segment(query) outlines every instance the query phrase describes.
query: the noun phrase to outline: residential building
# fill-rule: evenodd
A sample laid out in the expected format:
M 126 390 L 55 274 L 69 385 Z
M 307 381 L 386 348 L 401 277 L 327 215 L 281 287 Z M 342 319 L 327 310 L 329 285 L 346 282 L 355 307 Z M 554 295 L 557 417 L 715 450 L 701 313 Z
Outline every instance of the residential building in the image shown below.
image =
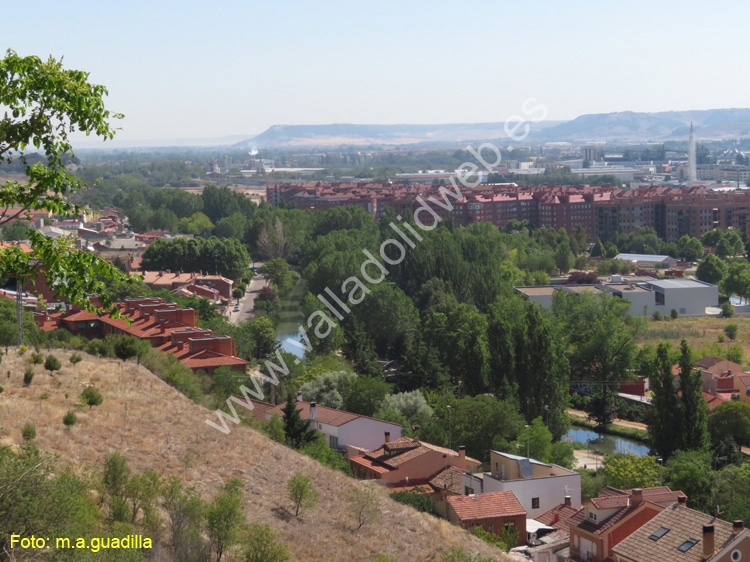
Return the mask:
M 638 268 L 658 268 L 667 269 L 675 267 L 678 264 L 676 259 L 666 255 L 637 254 L 629 253 L 618 253 L 614 259 L 630 262 L 634 263 Z
M 616 562 L 736 562 L 750 559 L 750 531 L 745 529 L 742 521 L 727 522 L 712 516 L 688 508 L 681 504 L 673 504 L 649 520 L 612 548 L 613 557 Z
M 523 506 L 530 518 L 534 519 L 558 505 L 565 502 L 566 497 L 570 497 L 572 507 L 579 508 L 581 504 L 581 477 L 579 473 L 554 464 L 548 464 L 529 458 L 491 450 L 490 455 L 491 472 L 463 475 L 464 495 L 479 495 L 501 491 L 512 491 Z
M 481 495 L 453 496 L 447 498 L 449 519 L 453 524 L 459 524 L 469 530 L 477 526 L 481 527 L 487 532 L 500 535 L 505 527 L 513 527 L 518 533 L 518 546 L 526 544 L 526 512 L 512 491 L 500 491 Z
M 480 465 L 479 461 L 465 455 L 465 448 L 461 447 L 456 451 L 426 443 L 414 438 L 404 438 L 393 440 L 387 434 L 386 442 L 372 450 L 357 451 L 350 448 L 347 455 L 355 477 L 361 479 L 375 480 L 386 486 L 410 487 L 423 486 L 430 489 L 430 482 L 451 466 L 463 471 L 476 469 Z M 448 484 L 440 479 L 435 482 L 437 486 Z M 451 482 L 452 490 L 458 489 L 455 482 Z
M 345 451 L 349 448 L 367 449 L 376 447 L 383 442 L 383 438 L 390 439 L 391 434 L 397 441 L 401 435 L 401 426 L 395 423 L 331 408 L 302 400 L 298 396 L 297 403 L 297 409 L 302 419 L 311 421 L 311 428 L 319 431 L 326 437 L 326 441 L 331 449 Z M 283 412 L 286 402 L 276 405 L 270 405 L 264 402 L 251 400 L 256 407 L 253 413 L 254 417 L 262 421 L 268 421 L 275 415 L 283 418 Z
M 229 300 L 232 298 L 233 281 L 222 276 L 218 275 L 210 275 L 199 272 L 191 272 L 187 273 L 166 271 L 143 271 L 138 274 L 143 275 L 143 283 L 155 290 L 162 289 L 172 291 L 179 288 L 191 285 L 199 285 L 209 287 L 215 289 L 224 299 Z
M 665 502 L 669 505 L 677 501 L 685 502 L 687 498 L 682 492 L 673 492 L 667 486 L 643 490 L 638 488 L 628 491 L 624 491 L 609 487 L 602 490 L 599 497 L 588 499 L 577 514 L 567 520 L 570 536 L 570 559 L 579 562 L 602 562 L 611 558 L 613 548 L 637 529 L 658 515 L 665 507 Z

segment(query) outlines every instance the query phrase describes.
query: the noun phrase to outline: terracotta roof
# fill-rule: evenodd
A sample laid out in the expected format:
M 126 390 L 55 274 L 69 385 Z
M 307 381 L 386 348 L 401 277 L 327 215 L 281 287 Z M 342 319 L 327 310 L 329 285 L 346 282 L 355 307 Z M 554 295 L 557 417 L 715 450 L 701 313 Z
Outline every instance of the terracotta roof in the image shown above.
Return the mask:
M 252 399 L 250 400 L 254 407 L 252 411 L 251 410 L 252 417 L 258 421 L 264 422 L 267 421 L 266 416 L 265 417 L 266 412 L 274 408 L 276 406 L 270 403 L 258 400 Z M 244 400 L 244 397 L 241 398 Z
M 95 313 L 83 310 L 71 314 L 64 317 L 65 320 L 72 321 L 86 321 L 95 320 L 99 319 L 99 315 Z
M 580 510 L 564 503 L 562 503 L 555 507 L 536 517 L 536 521 L 563 531 L 567 533 L 569 530 L 568 520 L 579 512 Z
M 525 510 L 511 490 L 476 495 L 462 496 L 448 496 L 447 501 L 462 522 L 480 519 L 526 515 Z
M 715 549 L 720 551 L 732 536 L 732 524 L 678 504 L 674 504 L 664 510 L 613 548 L 613 552 L 636 562 L 699 562 L 703 560 L 703 525 L 714 525 Z M 684 553 L 677 549 L 691 538 L 697 540 L 696 544 Z M 649 537 L 662 527 L 670 530 L 655 541 Z
M 462 476 L 466 472 L 464 470 L 453 466 L 449 466 L 428 482 L 437 491 L 446 491 L 461 495 L 463 491 Z
M 680 497 L 688 498 L 681 490 L 674 491 L 667 486 L 658 486 L 642 489 L 642 496 L 644 500 L 665 505 L 670 505 L 677 502 Z M 599 493 L 599 498 L 615 496 L 631 496 L 633 492 L 632 489 L 628 490 L 621 490 L 608 485 Z
M 369 458 L 364 455 L 358 455 L 350 458 L 350 462 L 357 464 L 365 468 L 381 474 L 389 472 L 394 469 L 390 467 L 377 463 L 372 459 Z
M 615 495 L 611 496 L 607 496 L 594 498 L 590 499 L 591 504 L 595 506 L 598 509 L 608 509 L 626 507 L 630 505 L 630 497 L 627 495 L 619 496 L 621 495 Z
M 400 427 L 399 424 L 394 423 L 344 411 L 319 405 L 316 405 L 316 420 L 317 422 L 333 426 L 341 426 L 359 418 L 365 418 Z M 310 419 L 310 403 L 303 401 L 297 401 L 297 409 L 300 413 L 301 419 Z M 274 407 L 270 412 L 271 414 L 276 413 L 283 417 L 283 409 L 286 404 L 286 401 Z
M 181 359 L 181 362 L 193 369 L 209 368 L 223 366 L 230 366 L 237 365 L 241 366 L 248 365 L 249 362 L 240 358 L 208 350 L 202 350 Z
M 32 250 L 31 246 L 27 244 L 18 242 L 12 242 L 0 241 L 0 250 L 7 248 L 15 247 L 19 247 L 24 253 L 30 253 Z

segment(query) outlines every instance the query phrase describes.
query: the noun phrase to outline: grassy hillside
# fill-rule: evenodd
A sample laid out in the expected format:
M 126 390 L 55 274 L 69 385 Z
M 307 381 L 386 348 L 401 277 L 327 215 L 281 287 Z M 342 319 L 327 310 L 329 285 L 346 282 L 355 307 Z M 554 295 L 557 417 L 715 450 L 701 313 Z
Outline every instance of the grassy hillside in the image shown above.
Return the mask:
M 6 389 L 0 396 L 0 445 L 18 446 L 22 442 L 21 429 L 26 422 L 36 422 L 36 443 L 41 449 L 60 455 L 61 465 L 68 462 L 82 468 L 101 464 L 106 454 L 119 450 L 125 456 L 131 468 L 140 471 L 152 467 L 165 476 L 178 475 L 208 499 L 220 484 L 234 478 L 242 479 L 248 521 L 257 521 L 270 524 L 301 561 L 370 561 L 382 553 L 400 560 L 416 561 L 439 560 L 441 552 L 457 546 L 501 560 L 509 559 L 497 550 L 446 522 L 391 501 L 384 490 L 379 490 L 384 515 L 378 524 L 355 531 L 345 500 L 346 493 L 360 483 L 323 467 L 314 461 L 270 440 L 250 427 L 239 426 L 226 436 L 203 423 L 214 413 L 195 404 L 142 367 L 129 363 L 95 358 L 82 353 L 83 361 L 75 366 L 68 362 L 69 351 L 53 350 L 64 366 L 52 377 L 39 365 L 35 366 L 36 374 L 30 387 L 23 387 L 23 372 L 28 366 L 28 354 L 21 356 L 12 347 L 0 364 L 0 384 Z M 310 475 L 320 495 L 319 505 L 299 519 L 287 517 L 286 482 L 295 471 Z M 78 406 L 78 423 L 68 430 L 61 422 L 65 412 L 75 407 L 82 389 L 89 384 L 96 385 L 104 397 L 103 405 L 90 409 Z

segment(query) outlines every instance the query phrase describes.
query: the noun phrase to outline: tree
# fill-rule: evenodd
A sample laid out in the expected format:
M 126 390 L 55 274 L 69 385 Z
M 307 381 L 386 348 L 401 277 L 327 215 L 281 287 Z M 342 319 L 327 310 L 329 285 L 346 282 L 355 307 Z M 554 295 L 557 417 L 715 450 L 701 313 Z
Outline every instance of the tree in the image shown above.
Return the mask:
M 36 438 L 36 434 L 35 425 L 29 422 L 27 422 L 22 429 L 22 436 L 25 441 L 30 441 Z
M 217 557 L 217 561 L 220 561 L 226 549 L 236 543 L 241 524 L 244 522 L 242 489 L 242 482 L 238 479 L 233 479 L 220 487 L 219 492 L 215 499 L 206 506 L 206 527 L 209 540 Z
M 657 357 L 652 367 L 652 373 L 649 379 L 652 395 L 652 402 L 651 417 L 648 429 L 651 446 L 663 459 L 668 459 L 680 446 L 683 416 L 674 382 L 674 376 L 672 372 L 672 363 L 669 355 L 670 347 L 668 343 L 660 343 L 657 349 Z M 690 361 L 688 355 L 685 361 Z
M 132 336 L 118 336 L 114 342 L 113 349 L 116 357 L 120 359 L 124 362 L 131 358 L 136 357 L 138 358 L 138 365 L 142 357 L 146 355 L 151 347 L 148 341 Z
M 287 548 L 283 543 L 279 542 L 277 533 L 273 531 L 269 525 L 258 523 L 251 523 L 248 528 L 244 541 L 245 545 L 241 560 L 244 562 L 292 562 L 293 559 L 288 552 Z
M 569 241 L 566 237 L 557 247 L 555 250 L 554 256 L 556 267 L 560 274 L 565 274 L 570 270 L 573 265 L 575 256 L 573 254 L 571 250 Z
M 642 488 L 652 487 L 656 484 L 659 474 L 659 467 L 655 457 L 647 455 L 639 457 L 632 454 L 614 454 L 607 457 L 604 464 L 604 471 L 608 485 L 621 489 Z
M 256 297 L 254 303 L 255 309 L 265 312 L 267 315 L 271 316 L 277 313 L 279 309 L 279 299 L 275 290 L 271 286 L 266 286 L 261 288 Z
M 45 369 L 48 370 L 50 375 L 52 375 L 54 371 L 61 369 L 61 364 L 59 360 L 53 355 L 49 355 L 46 359 L 44 365 Z
M 29 232 L 28 223 L 22 220 L 15 220 L 17 221 L 5 225 L 2 229 L 2 239 L 8 241 L 14 241 L 27 240 L 29 237 Z
M 545 463 L 551 462 L 552 444 L 552 435 L 543 422 L 541 416 L 533 420 L 531 424 L 526 426 L 519 435 L 516 441 L 509 448 L 509 452 L 522 456 L 528 453 L 529 458 L 535 459 Z
M 283 419 L 275 413 L 270 420 L 266 424 L 265 431 L 269 438 L 279 443 L 285 444 L 286 442 L 285 425 Z
M 711 443 L 714 448 L 724 440 L 730 438 L 738 445 L 746 446 L 750 445 L 750 405 L 739 401 L 728 401 L 719 405 L 714 411 L 708 419 L 708 428 L 711 438 Z
M 75 131 L 93 134 L 106 140 L 115 135 L 108 121 L 122 117 L 105 109 L 103 99 L 108 94 L 105 87 L 88 83 L 88 73 L 63 68 L 62 63 L 50 57 L 46 62 L 35 56 L 21 57 L 9 49 L 4 59 L 0 59 L 0 105 L 5 108 L 4 118 L 0 122 L 0 166 L 21 163 L 26 176 L 24 181 L 11 180 L 5 183 L 0 194 L 0 226 L 30 215 L 30 211 L 39 210 L 62 216 L 77 216 L 82 210 L 69 196 L 86 186 L 83 180 L 64 167 L 74 157 L 68 134 Z M 77 251 L 68 238 L 51 239 L 33 229 L 29 234 L 31 252 L 14 245 L 0 251 L 0 277 L 15 277 L 22 288 L 24 279 L 31 279 L 43 270 L 48 285 L 84 310 L 98 310 L 88 295 L 99 294 L 101 307 L 108 308 L 113 304 L 105 293 L 106 281 L 118 284 L 129 281 L 129 277 L 95 253 Z M 28 147 L 40 149 L 44 158 L 36 158 L 26 152 Z M 19 329 L 19 340 L 23 340 L 23 332 Z M 112 307 L 111 312 L 118 316 L 119 312 Z
M 365 376 L 354 377 L 345 388 L 343 394 L 344 410 L 366 416 L 373 416 L 380 406 L 387 394 L 392 391 L 391 385 L 381 378 Z
M 103 400 L 101 393 L 94 387 L 89 386 L 83 391 L 80 396 L 82 403 L 89 406 L 90 409 L 93 406 L 97 406 L 101 404 Z
M 663 482 L 672 489 L 684 491 L 688 498 L 688 505 L 694 509 L 703 510 L 710 506 L 711 481 L 711 454 L 707 451 L 678 451 L 666 462 L 663 474 Z
M 421 512 L 431 513 L 433 510 L 433 504 L 430 493 L 426 488 L 419 486 L 417 488 L 401 491 L 393 492 L 389 494 L 389 497 L 394 500 L 405 505 L 408 505 Z
M 677 249 L 680 256 L 687 261 L 694 261 L 703 255 L 703 246 L 700 240 L 697 239 L 688 235 L 684 235 L 677 241 Z
M 355 484 L 355 487 L 348 492 L 347 498 L 349 509 L 353 516 L 357 531 L 366 525 L 371 524 L 380 519 L 381 511 L 380 502 L 375 487 L 367 482 L 362 484 Z
M 730 340 L 735 340 L 737 336 L 738 329 L 738 325 L 736 324 L 729 324 L 725 326 L 723 331 Z
M 294 449 L 298 449 L 313 440 L 315 436 L 315 430 L 310 428 L 310 421 L 302 419 L 297 408 L 297 401 L 290 395 L 282 411 L 284 422 L 284 430 L 287 440 L 287 444 Z
M 318 495 L 312 485 L 310 477 L 298 472 L 293 475 L 289 480 L 287 484 L 287 494 L 295 509 L 295 517 L 298 517 L 301 510 L 314 508 L 317 504 L 318 499 Z
M 276 258 L 265 262 L 260 271 L 268 278 L 270 283 L 274 286 L 279 295 L 284 296 L 288 294 L 294 287 L 294 279 L 288 264 L 283 258 Z
M 601 241 L 602 240 L 597 240 L 597 241 L 592 248 L 591 253 L 591 257 L 606 257 L 607 252 L 604 246 Z
M 0 321 L 0 346 L 5 346 L 5 353 L 7 356 L 9 346 L 16 344 L 18 337 L 18 328 L 15 323 L 8 321 Z
M 702 381 L 701 372 L 693 368 L 693 363 L 690 349 L 687 343 L 683 338 L 680 349 L 679 371 L 681 394 L 680 399 L 682 418 L 680 435 L 682 440 L 679 448 L 685 450 L 703 450 L 709 447 L 709 439 L 707 422 L 708 414 L 708 407 L 702 393 Z
M 728 272 L 726 263 L 720 258 L 713 254 L 707 254 L 701 261 L 697 268 L 696 273 L 697 278 L 702 281 L 713 284 L 719 284 L 726 276 Z
M 729 295 L 735 295 L 747 299 L 750 295 L 750 263 L 738 261 L 734 261 L 729 264 L 727 274 L 723 281 L 723 290 Z

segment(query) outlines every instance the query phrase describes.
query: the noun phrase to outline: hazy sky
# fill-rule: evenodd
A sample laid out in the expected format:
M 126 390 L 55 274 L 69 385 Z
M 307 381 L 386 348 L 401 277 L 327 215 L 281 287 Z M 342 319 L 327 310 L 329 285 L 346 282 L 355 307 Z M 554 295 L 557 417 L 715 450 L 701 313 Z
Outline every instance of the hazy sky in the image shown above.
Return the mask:
M 200 138 L 258 134 L 273 124 L 356 123 L 433 123 L 499 121 L 520 112 L 523 101 L 532 96 L 548 107 L 548 119 L 569 119 L 585 113 L 703 109 L 750 106 L 746 51 L 750 3 L 744 0 L 717 3 L 684 1 L 543 0 L 538 2 L 409 0 L 368 2 L 336 1 L 140 1 L 117 2 L 72 0 L 27 2 L 0 0 L 0 46 L 25 54 L 63 56 L 67 67 L 90 71 L 92 81 L 108 86 L 110 109 L 124 113 L 119 140 Z

